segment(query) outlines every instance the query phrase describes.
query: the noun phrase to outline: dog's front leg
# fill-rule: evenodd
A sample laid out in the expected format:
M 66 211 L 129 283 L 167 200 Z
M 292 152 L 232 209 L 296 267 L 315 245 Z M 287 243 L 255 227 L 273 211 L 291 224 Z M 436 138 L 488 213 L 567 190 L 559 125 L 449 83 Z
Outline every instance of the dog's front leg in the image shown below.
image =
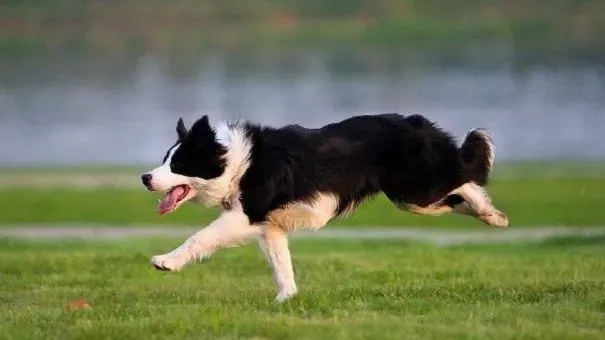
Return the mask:
M 288 244 L 287 233 L 282 229 L 276 226 L 268 225 L 264 230 L 262 237 L 260 239 L 260 244 L 272 268 L 274 278 L 279 290 L 276 301 L 280 303 L 289 299 L 297 293 L 297 288 L 294 276 L 290 252 Z
M 229 247 L 242 243 L 251 238 L 258 237 L 262 234 L 262 229 L 260 226 L 250 225 L 248 218 L 241 210 L 231 210 L 223 213 L 214 221 L 210 225 L 194 234 L 182 243 L 179 247 L 168 253 L 152 257 L 151 262 L 157 269 L 164 270 L 177 271 L 186 265 L 194 261 L 209 257 L 220 248 Z

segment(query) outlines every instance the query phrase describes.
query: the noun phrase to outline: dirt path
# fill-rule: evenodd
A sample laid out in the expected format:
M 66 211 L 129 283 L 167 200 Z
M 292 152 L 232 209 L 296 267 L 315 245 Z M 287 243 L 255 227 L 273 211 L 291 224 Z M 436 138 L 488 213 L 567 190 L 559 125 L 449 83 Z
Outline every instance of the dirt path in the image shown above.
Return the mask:
M 581 237 L 589 237 L 605 235 L 605 227 L 590 227 L 574 228 L 553 226 L 553 227 L 494 229 L 465 230 L 408 228 L 402 229 L 373 227 L 369 228 L 326 228 L 317 232 L 300 232 L 292 234 L 292 238 L 303 239 L 391 239 L 421 241 L 438 245 L 446 245 L 480 243 L 501 243 L 527 241 L 539 241 L 554 237 L 576 236 Z M 191 227 L 143 227 L 76 226 L 64 227 L 32 226 L 23 226 L 21 227 L 0 228 L 0 237 L 23 238 L 33 240 L 55 240 L 76 239 L 99 240 L 118 240 L 130 238 L 149 238 L 160 237 L 185 238 L 200 229 Z

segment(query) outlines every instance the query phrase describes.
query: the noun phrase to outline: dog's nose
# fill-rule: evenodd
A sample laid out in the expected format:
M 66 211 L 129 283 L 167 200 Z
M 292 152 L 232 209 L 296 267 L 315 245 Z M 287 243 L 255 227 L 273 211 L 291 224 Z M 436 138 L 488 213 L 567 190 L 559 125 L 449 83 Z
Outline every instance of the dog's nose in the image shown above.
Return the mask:
M 143 185 L 149 189 L 151 189 L 151 185 L 152 175 L 150 174 L 143 174 L 141 177 L 141 178 Z

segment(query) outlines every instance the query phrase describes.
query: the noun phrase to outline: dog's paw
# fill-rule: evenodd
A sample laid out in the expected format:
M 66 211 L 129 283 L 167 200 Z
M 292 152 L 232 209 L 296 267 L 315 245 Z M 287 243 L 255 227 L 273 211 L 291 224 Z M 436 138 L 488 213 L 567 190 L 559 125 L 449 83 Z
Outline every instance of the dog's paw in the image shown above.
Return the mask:
M 487 224 L 492 227 L 503 228 L 504 228 L 508 227 L 509 223 L 509 221 L 508 216 L 504 213 L 500 211 L 497 210 L 489 214 L 481 215 L 480 218 Z
M 298 291 L 296 287 L 291 287 L 293 288 L 284 289 L 279 292 L 275 299 L 276 304 L 277 303 L 282 303 L 292 298 L 296 295 Z
M 156 269 L 164 271 L 179 271 L 185 264 L 177 258 L 170 254 L 166 254 L 162 255 L 158 255 L 151 258 L 151 263 Z

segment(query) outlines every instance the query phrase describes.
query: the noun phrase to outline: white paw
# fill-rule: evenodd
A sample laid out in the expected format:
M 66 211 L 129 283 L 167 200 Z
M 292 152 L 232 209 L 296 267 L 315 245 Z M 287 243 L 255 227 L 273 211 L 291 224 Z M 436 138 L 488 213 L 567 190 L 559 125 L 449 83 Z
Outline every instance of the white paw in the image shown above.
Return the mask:
M 158 270 L 169 271 L 179 271 L 186 263 L 178 258 L 171 254 L 165 254 L 163 255 L 153 256 L 151 260 L 152 265 Z
M 282 303 L 290 299 L 296 295 L 298 291 L 296 287 L 291 287 L 293 288 L 282 289 L 278 294 L 274 300 L 278 303 Z
M 509 223 L 509 221 L 508 216 L 504 213 L 500 211 L 497 210 L 492 213 L 483 215 L 480 216 L 481 219 L 490 226 L 499 228 L 503 228 L 508 227 Z

